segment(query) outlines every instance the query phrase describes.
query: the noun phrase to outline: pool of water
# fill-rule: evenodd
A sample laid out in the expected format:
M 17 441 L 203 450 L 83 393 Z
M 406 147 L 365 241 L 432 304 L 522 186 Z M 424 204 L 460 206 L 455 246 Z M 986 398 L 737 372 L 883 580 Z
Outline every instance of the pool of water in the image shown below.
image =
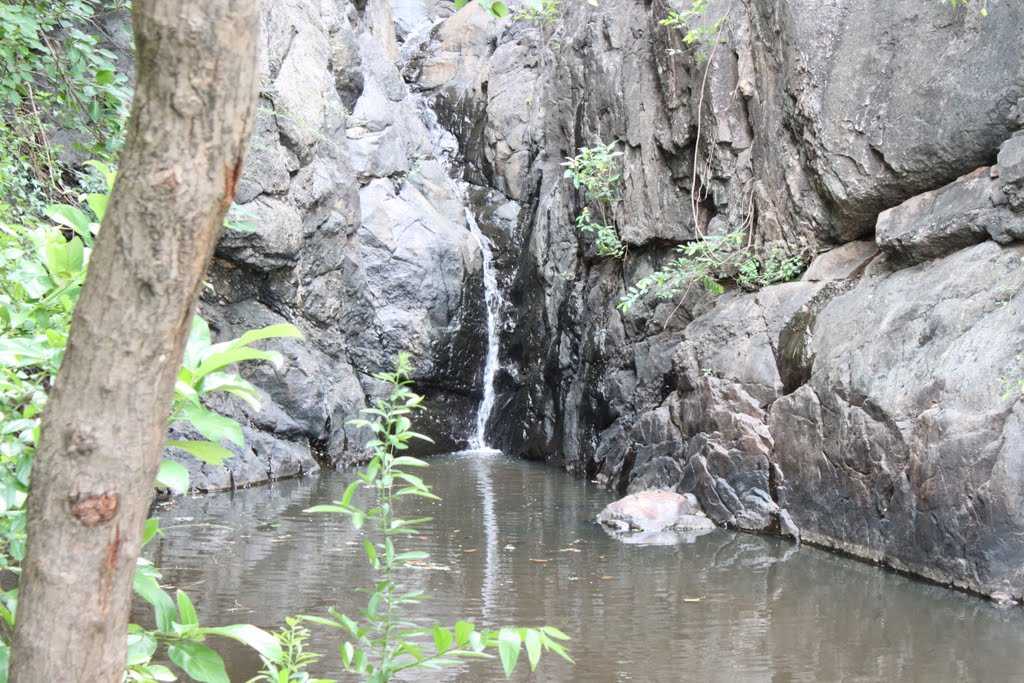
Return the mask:
M 845 558 L 778 539 L 720 531 L 674 546 L 629 546 L 611 538 L 591 520 L 613 497 L 606 491 L 547 466 L 508 459 L 498 454 L 465 453 L 435 458 L 425 475 L 443 502 L 412 500 L 400 511 L 403 516 L 433 515 L 422 536 L 407 540 L 405 549 L 427 549 L 432 560 L 408 576 L 429 593 L 417 616 L 448 623 L 464 617 L 483 625 L 555 625 L 570 634 L 575 666 L 547 657 L 535 675 L 517 674 L 515 680 L 564 681 L 1011 681 L 1024 677 L 1024 612 L 907 578 Z M 204 625 L 249 622 L 272 630 L 290 613 L 319 614 L 331 606 L 356 615 L 366 597 L 353 589 L 369 581 L 359 534 L 342 518 L 302 513 L 305 508 L 337 498 L 352 474 L 331 473 L 237 492 L 173 500 L 158 510 L 166 534 L 151 543 L 146 554 L 163 568 L 166 582 L 184 588 L 195 601 Z M 438 675 L 419 674 L 412 680 L 473 681 L 503 680 L 495 662 L 480 662 Z M 315 629 L 312 648 L 326 654 L 316 672 L 341 679 L 337 634 Z M 233 681 L 244 681 L 259 669 L 258 657 L 242 647 L 221 647 Z

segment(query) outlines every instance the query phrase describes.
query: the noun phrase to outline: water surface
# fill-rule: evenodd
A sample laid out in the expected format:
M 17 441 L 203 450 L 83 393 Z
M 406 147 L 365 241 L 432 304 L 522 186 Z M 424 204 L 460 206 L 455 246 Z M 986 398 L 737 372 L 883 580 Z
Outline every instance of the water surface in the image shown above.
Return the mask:
M 446 623 L 466 616 L 481 625 L 556 625 L 574 637 L 570 645 L 576 666 L 546 658 L 535 676 L 517 675 L 516 680 L 565 681 L 1011 681 L 1024 676 L 1024 612 L 920 582 L 841 557 L 773 538 L 719 531 L 679 546 L 627 546 L 608 537 L 591 519 L 612 497 L 605 491 L 546 466 L 491 455 L 461 454 L 434 459 L 426 476 L 444 502 L 410 501 L 402 516 L 433 515 L 435 520 L 405 547 L 430 551 L 431 561 L 410 574 L 431 595 L 419 614 Z M 166 535 L 152 542 L 147 554 L 163 568 L 166 581 L 190 592 L 206 625 L 248 622 L 273 629 L 290 613 L 322 613 L 329 605 L 356 615 L 366 598 L 352 589 L 369 579 L 358 535 L 341 517 L 303 514 L 302 509 L 337 498 L 351 474 L 332 473 L 243 491 L 176 500 L 159 510 Z M 477 681 L 503 680 L 495 663 L 484 662 L 440 675 L 419 674 L 412 680 Z M 242 647 L 223 647 L 233 681 L 245 681 L 260 667 L 257 658 Z M 336 634 L 315 630 L 314 648 L 326 655 L 317 673 L 339 678 Z

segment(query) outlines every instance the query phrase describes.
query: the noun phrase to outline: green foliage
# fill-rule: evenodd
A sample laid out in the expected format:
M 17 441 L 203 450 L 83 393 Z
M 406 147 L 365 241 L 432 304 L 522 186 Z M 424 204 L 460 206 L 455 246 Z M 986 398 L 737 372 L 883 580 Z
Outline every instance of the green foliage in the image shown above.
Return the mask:
M 508 5 L 501 0 L 476 0 L 476 2 L 495 18 L 500 19 L 509 16 L 510 12 Z M 455 0 L 455 8 L 458 10 L 469 4 L 470 0 Z
M 83 194 L 83 206 L 56 204 L 44 207 L 46 221 L 29 224 L 0 222 L 0 379 L 0 558 L 0 569 L 17 572 L 25 549 L 25 508 L 32 460 L 39 437 L 39 425 L 48 390 L 54 383 L 68 338 L 74 308 L 86 274 L 91 249 L 113 187 L 114 174 L 106 165 L 92 162 L 107 191 Z M 213 345 L 206 321 L 195 315 L 178 380 L 169 423 L 189 423 L 204 439 L 167 442 L 211 464 L 233 455 L 220 442 L 242 443 L 242 426 L 205 408 L 202 399 L 216 392 L 231 393 L 258 409 L 258 391 L 231 368 L 246 361 L 267 361 L 281 365 L 281 354 L 256 348 L 254 344 L 269 339 L 302 336 L 294 326 L 284 323 L 246 332 L 238 338 Z M 127 681 L 175 681 L 175 674 L 164 665 L 151 663 L 159 645 L 165 645 L 167 658 L 195 681 L 227 682 L 221 657 L 204 642 L 208 636 L 228 637 L 254 647 L 265 658 L 280 658 L 282 651 L 275 637 L 247 624 L 207 629 L 199 626 L 189 598 L 180 590 L 174 600 L 159 585 L 159 570 L 140 559 L 134 579 L 135 593 L 155 608 L 156 630 L 130 626 Z M 156 486 L 182 492 L 188 489 L 188 471 L 179 463 L 167 460 L 160 464 Z M 17 589 L 0 594 L 0 617 L 10 633 L 13 628 Z M 0 642 L 0 680 L 4 679 L 10 642 Z M 148 520 L 143 536 L 146 542 L 159 532 L 156 520 Z
M 358 620 L 330 609 L 327 617 L 305 616 L 303 620 L 338 630 L 345 639 L 339 649 L 343 668 L 373 683 L 383 683 L 406 671 L 442 669 L 470 658 L 491 658 L 496 651 L 506 677 L 512 673 L 525 646 L 531 670 L 535 669 L 544 651 L 554 652 L 571 662 L 562 642 L 569 638 L 553 627 L 478 630 L 470 621 L 460 620 L 451 627 L 438 624 L 421 625 L 404 613 L 407 607 L 421 603 L 423 591 L 403 589 L 396 574 L 413 563 L 429 558 L 426 552 L 401 550 L 398 544 L 403 537 L 420 535 L 418 527 L 430 518 L 404 519 L 397 517 L 397 503 L 407 495 L 438 500 L 424 480 L 409 470 L 427 468 L 427 462 L 402 454 L 414 439 L 429 440 L 412 430 L 411 416 L 422 408 L 423 398 L 411 391 L 409 355 L 399 354 L 394 372 L 378 373 L 375 378 L 391 386 L 390 395 L 365 411 L 373 420 L 357 419 L 351 424 L 371 429 L 376 437 L 369 445 L 375 453 L 367 466 L 332 504 L 315 506 L 306 512 L 346 515 L 357 530 L 370 525 L 363 546 L 367 561 L 376 574 L 366 607 Z M 373 506 L 363 509 L 354 500 L 361 488 L 373 494 Z M 264 680 L 272 680 L 273 668 L 283 663 L 273 660 L 263 672 Z
M 607 144 L 580 148 L 578 156 L 566 158 L 562 165 L 566 168 L 564 177 L 569 178 L 577 190 L 583 190 L 585 196 L 588 200 L 605 203 L 616 201 L 618 184 L 621 179 L 617 166 L 617 159 L 624 154 L 615 150 L 616 141 Z
M 740 263 L 737 270 L 736 283 L 747 290 L 755 290 L 769 285 L 792 280 L 799 276 L 803 271 L 805 266 L 803 259 L 798 256 L 788 254 L 782 247 L 775 246 L 762 258 L 749 256 Z
M 231 639 L 253 648 L 265 659 L 273 660 L 283 658 L 283 650 L 280 640 L 270 633 L 249 624 L 240 624 L 218 627 L 201 627 L 195 608 L 186 593 L 178 589 L 174 598 L 160 586 L 161 573 L 149 562 L 140 558 L 133 581 L 133 592 L 152 607 L 156 629 L 146 629 L 134 624 L 129 626 L 125 680 L 142 683 L 177 680 L 174 674 L 168 667 L 152 661 L 162 646 L 166 657 L 192 680 L 204 683 L 230 683 L 223 660 L 217 652 L 206 643 L 207 637 L 216 636 Z M 146 532 L 147 541 L 160 531 L 155 520 L 148 520 Z
M 618 301 L 617 308 L 625 313 L 651 292 L 659 299 L 673 298 L 696 284 L 715 295 L 724 293 L 723 281 L 731 279 L 744 289 L 753 290 L 776 283 L 795 279 L 803 270 L 805 261 L 799 256 L 790 254 L 778 246 L 771 248 L 767 256 L 761 257 L 745 246 L 743 232 L 737 231 L 724 235 L 713 235 L 678 246 L 676 250 L 678 255 L 658 270 L 634 283 Z
M 619 258 L 623 257 L 625 253 L 625 247 L 619 238 L 617 232 L 614 227 L 594 220 L 589 207 L 585 207 L 577 217 L 576 226 L 581 232 L 594 235 L 598 255 Z
M 600 256 L 623 257 L 627 251 L 615 228 L 608 220 L 608 212 L 618 197 L 618 188 L 621 178 L 618 168 L 618 159 L 623 153 L 615 150 L 616 142 L 606 144 L 580 148 L 578 156 L 567 158 L 563 165 L 566 169 L 563 177 L 570 179 L 575 189 L 582 192 L 585 200 L 595 205 L 600 213 L 600 219 L 594 217 L 589 207 L 585 207 L 576 219 L 576 226 L 582 232 L 595 235 L 597 252 Z
M 111 159 L 121 145 L 130 94 L 127 77 L 118 72 L 115 55 L 100 45 L 98 15 L 127 7 L 125 0 L 0 0 L 0 185 L 0 194 L 9 209 L 19 215 L 39 210 L 51 200 L 72 196 L 65 183 L 70 170 L 62 166 L 60 149 L 54 142 L 56 130 L 70 131 L 76 151 L 95 158 Z
M 677 29 L 683 32 L 683 42 L 690 47 L 696 46 L 696 58 L 699 64 L 707 61 L 712 46 L 716 44 L 725 21 L 725 16 L 711 23 L 704 22 L 710 0 L 694 0 L 690 7 L 681 11 L 670 10 L 667 16 L 659 21 L 659 25 L 672 29 Z
M 560 0 L 528 0 L 521 6 L 515 10 L 515 18 L 521 20 L 538 25 L 550 25 L 556 22 L 560 15 Z
M 306 651 L 306 643 L 311 633 L 303 625 L 303 620 L 299 617 L 288 617 L 284 628 L 274 633 L 281 650 L 280 655 L 274 658 L 261 655 L 264 667 L 262 672 L 247 682 L 250 683 L 333 683 L 326 679 L 311 678 L 306 669 L 321 659 L 320 655 Z

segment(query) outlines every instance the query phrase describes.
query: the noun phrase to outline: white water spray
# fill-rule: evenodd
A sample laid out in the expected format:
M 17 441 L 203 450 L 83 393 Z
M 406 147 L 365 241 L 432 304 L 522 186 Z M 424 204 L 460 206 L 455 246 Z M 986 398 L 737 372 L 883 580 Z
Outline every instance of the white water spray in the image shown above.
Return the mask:
M 490 241 L 483 235 L 472 212 L 467 208 L 466 213 L 467 225 L 480 244 L 483 264 L 483 277 L 487 325 L 487 348 L 483 378 L 483 397 L 477 413 L 475 434 L 470 441 L 471 448 L 475 450 L 490 450 L 486 440 L 486 427 L 495 402 L 495 389 L 494 384 L 499 362 L 499 346 L 498 323 L 501 301 L 493 264 L 493 258 Z

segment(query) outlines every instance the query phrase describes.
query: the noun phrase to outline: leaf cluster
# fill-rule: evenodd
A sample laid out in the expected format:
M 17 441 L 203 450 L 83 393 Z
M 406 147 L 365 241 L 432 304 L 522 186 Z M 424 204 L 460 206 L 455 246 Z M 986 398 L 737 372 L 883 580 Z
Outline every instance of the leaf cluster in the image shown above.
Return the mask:
M 710 0 L 694 0 L 689 8 L 680 11 L 670 10 L 667 16 L 659 21 L 659 25 L 672 29 L 677 29 L 683 33 L 682 41 L 687 47 L 696 47 L 695 56 L 699 64 L 707 61 L 711 48 L 716 42 L 724 24 L 725 16 L 711 23 L 704 22 Z
M 608 214 L 612 206 L 618 199 L 618 189 L 621 179 L 617 161 L 623 154 L 615 149 L 617 142 L 581 148 L 576 156 L 566 158 L 562 165 L 565 169 L 563 176 L 571 181 L 575 189 L 583 193 L 584 200 L 594 205 L 601 217 L 597 218 L 587 205 L 576 218 L 577 229 L 584 233 L 594 235 L 598 255 L 619 258 L 625 257 L 626 249 L 615 227 L 609 221 Z
M 676 247 L 677 255 L 662 267 L 631 285 L 615 306 L 621 311 L 626 313 L 650 293 L 660 299 L 675 298 L 694 284 L 717 296 L 725 291 L 723 282 L 731 280 L 744 289 L 751 291 L 776 283 L 792 280 L 801 274 L 806 264 L 801 256 L 790 254 L 781 246 L 772 247 L 765 256 L 760 256 L 744 243 L 744 233 L 740 230 L 723 235 L 711 235 Z
M 58 131 L 71 133 L 73 150 L 88 157 L 111 160 L 120 147 L 131 94 L 127 76 L 118 70 L 116 56 L 102 45 L 102 15 L 126 8 L 126 0 L 9 0 L 0 2 L 0 188 L 0 197 L 17 215 L 40 210 L 48 201 L 71 196 L 64 179 L 71 173 L 63 160 L 65 151 L 54 141 Z

